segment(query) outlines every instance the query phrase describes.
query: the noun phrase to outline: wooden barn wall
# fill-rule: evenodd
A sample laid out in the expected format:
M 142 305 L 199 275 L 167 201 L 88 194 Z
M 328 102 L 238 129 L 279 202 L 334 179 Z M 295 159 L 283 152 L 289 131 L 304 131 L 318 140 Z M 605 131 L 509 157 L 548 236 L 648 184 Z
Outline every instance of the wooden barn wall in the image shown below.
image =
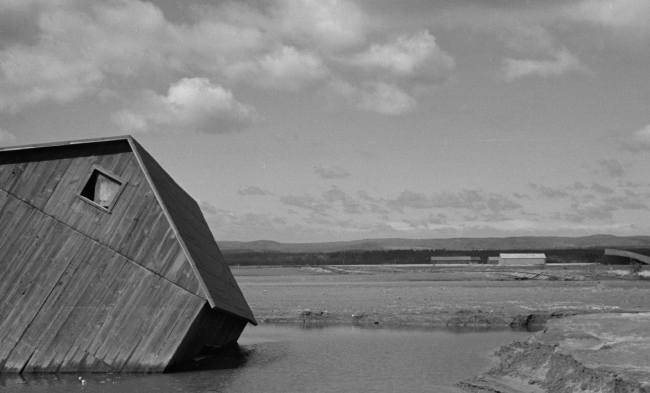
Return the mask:
M 0 226 L 0 297 L 3 303 L 0 309 L 0 372 L 28 372 L 51 371 L 67 372 L 86 371 L 162 371 L 172 359 L 190 327 L 205 305 L 205 300 L 185 290 L 96 241 L 10 195 L 0 190 L 0 222 L 12 224 Z
M 162 371 L 169 362 L 177 361 L 197 350 L 199 340 L 185 340 L 182 350 L 177 350 L 190 329 L 207 342 L 217 342 L 207 332 L 219 333 L 222 340 L 237 339 L 246 322 L 230 316 L 216 318 L 213 310 L 206 315 L 206 297 L 190 264 L 128 144 L 124 142 L 92 147 L 77 146 L 73 149 L 39 149 L 26 155 L 0 154 L 0 293 L 0 371 L 11 372 L 66 371 Z M 75 196 L 95 163 L 126 180 L 126 186 L 109 214 Z
M 68 146 L 38 149 L 33 151 L 3 155 L 0 161 L 0 188 L 37 209 L 42 211 L 83 234 L 114 250 L 129 259 L 199 296 L 207 299 L 193 270 L 141 169 L 127 141 L 117 141 L 112 143 Z M 94 164 L 108 170 L 123 179 L 126 183 L 110 214 L 88 203 L 77 196 Z
M 187 194 L 160 166 L 140 145 L 136 143 L 141 158 L 157 190 L 189 252 L 194 262 L 198 272 L 201 276 L 210 295 L 214 307 L 244 318 L 255 323 L 254 317 L 239 287 L 227 265 L 196 201 Z

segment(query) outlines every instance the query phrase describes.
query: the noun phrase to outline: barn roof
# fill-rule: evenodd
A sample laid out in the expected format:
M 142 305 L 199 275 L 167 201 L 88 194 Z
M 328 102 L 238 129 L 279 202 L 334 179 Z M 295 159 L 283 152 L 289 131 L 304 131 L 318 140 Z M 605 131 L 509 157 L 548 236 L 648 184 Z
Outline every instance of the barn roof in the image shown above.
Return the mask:
M 211 307 L 223 311 L 239 316 L 254 324 L 257 323 L 242 293 L 224 259 L 197 203 L 190 195 L 186 193 L 140 144 L 132 136 L 122 136 L 9 147 L 0 148 L 0 152 L 23 150 L 38 148 L 55 148 L 59 146 L 67 146 L 83 144 L 99 144 L 116 141 L 127 141 L 133 152 L 144 174 L 191 265 L 205 296 Z

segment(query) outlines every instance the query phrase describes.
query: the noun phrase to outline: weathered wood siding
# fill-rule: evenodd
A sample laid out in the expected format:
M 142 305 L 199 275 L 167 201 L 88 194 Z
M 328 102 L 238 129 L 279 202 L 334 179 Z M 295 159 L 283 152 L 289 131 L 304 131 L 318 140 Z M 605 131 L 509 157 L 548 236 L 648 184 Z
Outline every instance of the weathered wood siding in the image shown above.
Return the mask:
M 196 201 L 183 190 L 137 142 L 133 141 L 140 158 L 175 226 L 185 248 L 190 255 L 199 277 L 203 280 L 202 286 L 207 292 L 208 299 L 213 307 L 245 318 L 254 323 L 255 319 L 241 291 L 234 278 L 227 269 L 229 269 L 216 243 Z
M 206 343 L 215 342 L 207 332 L 217 333 L 225 343 L 237 340 L 247 321 L 206 308 L 207 296 L 131 148 L 126 140 L 100 144 L 36 149 L 26 152 L 4 152 L 0 157 L 0 345 L 0 372 L 81 371 L 163 371 L 165 367 L 192 356 Z M 93 165 L 98 165 L 126 180 L 126 186 L 109 214 L 79 198 L 77 194 Z

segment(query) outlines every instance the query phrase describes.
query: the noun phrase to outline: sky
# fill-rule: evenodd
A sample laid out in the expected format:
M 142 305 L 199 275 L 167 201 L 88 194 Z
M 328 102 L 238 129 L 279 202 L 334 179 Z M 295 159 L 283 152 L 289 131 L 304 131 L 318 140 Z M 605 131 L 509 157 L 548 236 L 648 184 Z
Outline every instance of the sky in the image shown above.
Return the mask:
M 217 240 L 304 242 L 339 241 L 387 237 L 422 238 L 531 236 L 650 235 L 650 2 L 646 0 L 400 0 L 252 0 L 248 1 L 6 0 L 0 1 L 0 147 L 131 134 L 199 204 Z

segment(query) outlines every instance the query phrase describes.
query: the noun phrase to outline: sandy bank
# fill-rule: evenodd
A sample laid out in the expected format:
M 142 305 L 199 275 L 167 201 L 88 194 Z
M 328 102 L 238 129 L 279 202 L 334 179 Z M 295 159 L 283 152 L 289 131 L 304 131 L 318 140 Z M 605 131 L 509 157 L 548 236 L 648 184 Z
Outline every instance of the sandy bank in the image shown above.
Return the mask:
M 488 372 L 472 380 L 461 382 L 457 386 L 471 392 L 550 392 L 650 392 L 650 312 L 641 314 L 612 314 L 584 315 L 549 321 L 545 329 L 523 342 L 516 342 L 503 347 L 497 353 L 499 364 Z

